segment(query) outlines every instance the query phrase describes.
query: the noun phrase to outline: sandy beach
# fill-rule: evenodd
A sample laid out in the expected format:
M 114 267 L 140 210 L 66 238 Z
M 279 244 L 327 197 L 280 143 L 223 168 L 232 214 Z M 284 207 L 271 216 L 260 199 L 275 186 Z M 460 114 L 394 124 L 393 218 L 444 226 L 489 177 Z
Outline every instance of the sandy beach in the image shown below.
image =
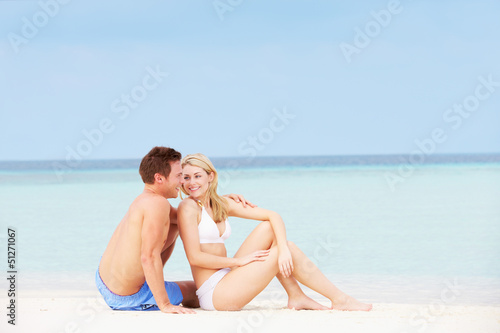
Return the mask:
M 261 300 L 254 300 L 240 312 L 224 312 L 196 310 L 196 315 L 169 315 L 157 311 L 145 312 L 124 312 L 110 310 L 97 294 L 77 297 L 22 297 L 17 300 L 16 326 L 8 325 L 5 315 L 0 326 L 2 332 L 49 332 L 53 333 L 74 332 L 170 332 L 174 329 L 178 332 L 284 332 L 288 331 L 295 332 L 433 332 L 500 332 L 500 307 L 492 306 L 375 303 L 372 312 L 316 311 L 297 311 L 284 308 L 284 303 Z M 0 303 L 7 304 L 7 299 L 3 298 Z

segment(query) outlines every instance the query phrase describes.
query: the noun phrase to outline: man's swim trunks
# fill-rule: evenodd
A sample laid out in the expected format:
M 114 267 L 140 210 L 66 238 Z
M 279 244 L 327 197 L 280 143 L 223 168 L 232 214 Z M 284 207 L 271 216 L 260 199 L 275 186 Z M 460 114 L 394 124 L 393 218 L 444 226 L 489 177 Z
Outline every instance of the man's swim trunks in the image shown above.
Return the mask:
M 95 279 L 97 288 L 110 308 L 116 310 L 140 311 L 145 310 L 160 310 L 146 281 L 138 292 L 128 296 L 123 296 L 115 294 L 109 290 L 100 277 L 99 271 L 97 269 Z M 171 304 L 178 305 L 182 302 L 183 298 L 180 288 L 176 283 L 164 281 L 164 283 Z

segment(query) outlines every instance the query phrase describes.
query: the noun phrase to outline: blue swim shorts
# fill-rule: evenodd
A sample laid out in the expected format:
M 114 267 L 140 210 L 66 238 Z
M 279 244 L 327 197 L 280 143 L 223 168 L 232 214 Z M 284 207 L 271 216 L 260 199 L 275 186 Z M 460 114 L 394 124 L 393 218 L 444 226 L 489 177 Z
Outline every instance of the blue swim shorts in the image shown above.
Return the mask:
M 97 288 L 110 308 L 114 310 L 140 311 L 149 310 L 160 310 L 146 281 L 138 292 L 128 296 L 124 296 L 118 295 L 109 290 L 100 277 L 99 270 L 97 269 L 95 279 Z M 164 283 L 171 304 L 178 305 L 182 302 L 183 298 L 180 288 L 176 283 L 164 281 Z

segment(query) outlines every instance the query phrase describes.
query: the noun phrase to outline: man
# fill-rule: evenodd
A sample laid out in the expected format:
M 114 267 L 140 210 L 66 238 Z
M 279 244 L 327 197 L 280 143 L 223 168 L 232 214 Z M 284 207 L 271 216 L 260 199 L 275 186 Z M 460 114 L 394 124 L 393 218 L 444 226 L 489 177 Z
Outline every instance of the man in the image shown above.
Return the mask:
M 165 147 L 154 147 L 141 161 L 139 172 L 145 185 L 143 192 L 134 200 L 125 216 L 117 227 L 102 257 L 96 276 L 96 284 L 105 301 L 114 310 L 160 310 L 166 313 L 196 313 L 186 307 L 199 307 L 195 283 L 191 281 L 170 282 L 164 281 L 163 268 L 173 251 L 178 234 L 177 219 L 177 210 L 169 204 L 168 198 L 177 198 L 180 189 L 182 172 L 180 163 L 181 154 L 173 149 Z M 245 205 L 244 198 L 231 194 L 232 199 Z

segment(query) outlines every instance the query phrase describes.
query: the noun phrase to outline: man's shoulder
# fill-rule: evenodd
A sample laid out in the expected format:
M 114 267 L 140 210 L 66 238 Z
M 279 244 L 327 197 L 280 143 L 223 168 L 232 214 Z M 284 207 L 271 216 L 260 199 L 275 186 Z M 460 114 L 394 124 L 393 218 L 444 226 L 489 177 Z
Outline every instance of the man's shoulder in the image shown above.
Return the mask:
M 170 205 L 169 201 L 165 198 L 159 195 L 147 193 L 142 193 L 135 199 L 132 205 L 134 209 L 153 209 L 166 210 L 170 210 Z

